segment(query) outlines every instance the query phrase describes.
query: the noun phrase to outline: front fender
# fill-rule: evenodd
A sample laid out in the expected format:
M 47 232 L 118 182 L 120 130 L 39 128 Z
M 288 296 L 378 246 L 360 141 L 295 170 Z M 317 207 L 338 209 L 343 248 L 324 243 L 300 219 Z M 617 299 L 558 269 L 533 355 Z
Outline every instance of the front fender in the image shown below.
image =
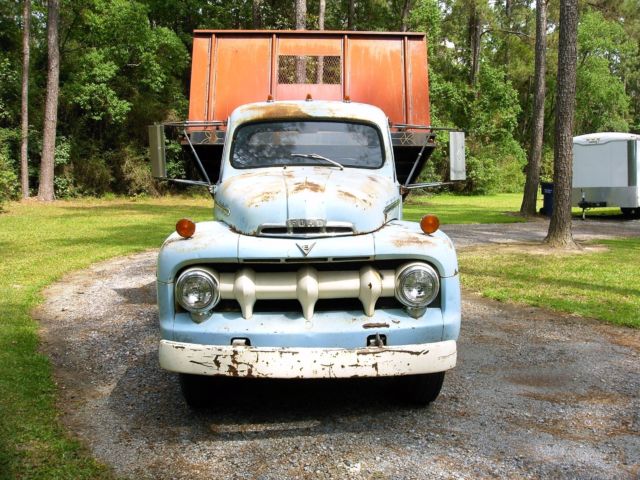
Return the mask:
M 178 271 L 189 265 L 207 263 L 214 263 L 218 261 L 229 262 L 238 262 L 238 243 L 240 235 L 232 231 L 226 224 L 216 221 L 198 222 L 194 236 L 185 240 L 175 232 L 166 239 L 159 253 L 157 267 L 157 282 L 169 283 L 173 282 Z
M 440 230 L 430 235 L 424 234 L 417 222 L 399 221 L 392 221 L 374 233 L 375 249 L 375 256 L 377 260 L 405 258 L 428 261 L 436 267 L 442 277 L 452 277 L 458 275 L 458 266 L 456 253 L 453 244 L 447 235 Z

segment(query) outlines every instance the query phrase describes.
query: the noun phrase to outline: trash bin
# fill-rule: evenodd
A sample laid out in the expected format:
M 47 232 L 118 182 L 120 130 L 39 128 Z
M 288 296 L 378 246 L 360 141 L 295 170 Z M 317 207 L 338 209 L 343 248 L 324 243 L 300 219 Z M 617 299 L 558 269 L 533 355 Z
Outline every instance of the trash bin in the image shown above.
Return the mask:
M 541 182 L 541 189 L 543 196 L 543 206 L 539 211 L 544 215 L 550 217 L 552 213 L 553 206 L 554 188 L 554 184 L 551 182 Z

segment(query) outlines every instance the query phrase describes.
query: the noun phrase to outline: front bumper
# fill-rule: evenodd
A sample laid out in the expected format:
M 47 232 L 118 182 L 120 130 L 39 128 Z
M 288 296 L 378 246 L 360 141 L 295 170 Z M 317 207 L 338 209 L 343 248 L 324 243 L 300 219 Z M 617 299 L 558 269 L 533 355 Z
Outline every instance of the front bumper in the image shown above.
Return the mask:
M 190 374 L 241 377 L 290 378 L 333 378 L 378 377 L 433 373 L 449 370 L 455 366 L 457 356 L 456 341 L 452 340 L 423 344 L 349 349 L 333 348 L 294 348 L 204 345 L 160 340 L 159 357 L 161 367 L 170 371 Z

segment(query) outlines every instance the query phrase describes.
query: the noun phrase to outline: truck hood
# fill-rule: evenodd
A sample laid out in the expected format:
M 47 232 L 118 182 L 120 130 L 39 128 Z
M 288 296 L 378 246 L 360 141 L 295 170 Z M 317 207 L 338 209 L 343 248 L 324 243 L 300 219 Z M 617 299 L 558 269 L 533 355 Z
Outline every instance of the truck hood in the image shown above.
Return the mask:
M 389 221 L 398 217 L 400 200 L 398 188 L 393 181 L 370 170 L 356 169 L 340 169 L 329 167 L 297 167 L 261 169 L 235 175 L 222 181 L 217 190 L 215 197 L 217 218 L 226 223 L 240 233 L 247 235 L 295 236 L 316 236 L 358 234 L 373 232 Z

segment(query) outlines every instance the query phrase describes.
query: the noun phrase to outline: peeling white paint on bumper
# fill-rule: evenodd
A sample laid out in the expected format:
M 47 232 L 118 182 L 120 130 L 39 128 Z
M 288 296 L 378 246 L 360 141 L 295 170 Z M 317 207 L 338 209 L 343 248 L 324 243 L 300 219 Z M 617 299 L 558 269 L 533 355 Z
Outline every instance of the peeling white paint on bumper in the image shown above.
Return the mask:
M 383 347 L 370 347 L 358 349 L 257 347 L 203 345 L 160 340 L 159 357 L 161 367 L 170 371 L 192 374 L 244 377 L 293 378 L 338 378 L 392 376 L 432 373 L 448 370 L 455 366 L 457 356 L 456 341 L 452 340 L 426 344 Z

